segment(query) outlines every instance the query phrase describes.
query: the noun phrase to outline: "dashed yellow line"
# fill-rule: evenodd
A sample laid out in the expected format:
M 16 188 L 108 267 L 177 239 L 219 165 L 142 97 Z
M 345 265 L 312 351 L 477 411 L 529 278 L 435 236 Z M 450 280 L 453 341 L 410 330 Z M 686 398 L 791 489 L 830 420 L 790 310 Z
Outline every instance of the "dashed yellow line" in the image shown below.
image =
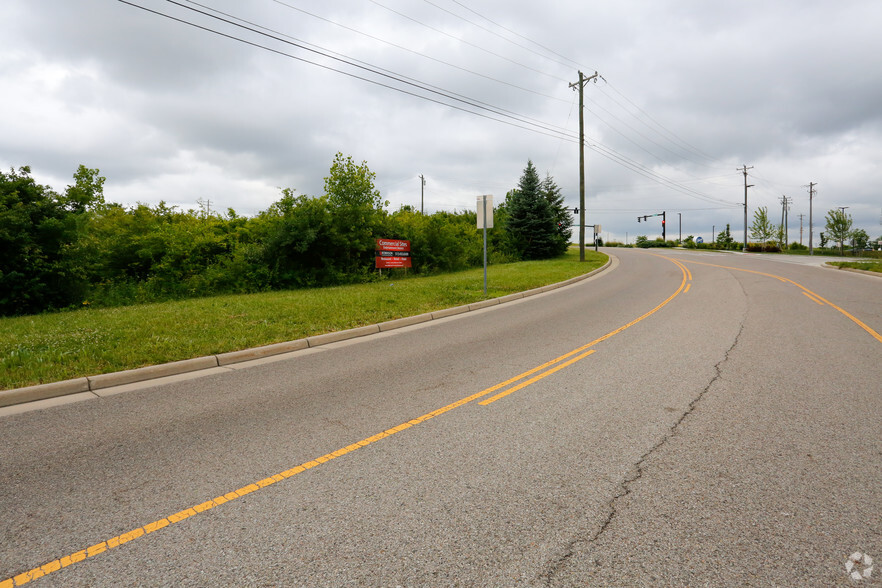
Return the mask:
M 543 370 L 550 369 L 478 404 L 487 405 L 518 390 L 522 389 L 593 354 L 595 350 L 588 349 L 631 327 L 655 313 L 688 288 L 687 279 L 692 280 L 690 271 L 680 262 L 659 256 L 676 264 L 683 273 L 683 279 L 677 291 L 651 310 L 623 326 L 591 342 L 521 374 L 486 389 L 377 434 L 274 475 L 129 531 L 5 580 L 0 580 L 0 588 L 12 588 L 26 584 L 41 577 L 116 548 L 127 543 L 237 499 L 386 438 L 511 385 Z

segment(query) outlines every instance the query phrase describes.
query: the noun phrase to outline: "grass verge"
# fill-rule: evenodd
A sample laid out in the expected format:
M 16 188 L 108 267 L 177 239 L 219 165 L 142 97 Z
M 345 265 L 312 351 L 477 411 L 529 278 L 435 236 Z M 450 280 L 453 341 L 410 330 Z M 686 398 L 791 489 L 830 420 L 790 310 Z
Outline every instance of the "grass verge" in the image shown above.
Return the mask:
M 606 263 L 607 255 L 586 251 L 586 263 L 579 263 L 578 251 L 571 249 L 565 256 L 551 260 L 496 265 L 488 268 L 488 294 L 483 295 L 483 269 L 426 277 L 397 278 L 375 283 L 328 288 L 223 296 L 105 309 L 85 309 L 20 317 L 0 318 L 0 390 L 106 373 L 288 341 L 472 303 L 554 283 L 592 271 Z
M 869 261 L 865 262 L 827 262 L 831 265 L 842 268 L 842 267 L 882 273 L 882 261 Z

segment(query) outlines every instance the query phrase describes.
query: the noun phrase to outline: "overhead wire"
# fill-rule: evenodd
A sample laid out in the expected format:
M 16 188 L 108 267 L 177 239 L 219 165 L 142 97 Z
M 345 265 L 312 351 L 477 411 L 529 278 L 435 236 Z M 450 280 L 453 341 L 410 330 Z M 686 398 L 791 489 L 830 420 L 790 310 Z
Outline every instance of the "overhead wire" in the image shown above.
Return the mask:
M 560 65 L 567 67 L 571 67 L 571 65 L 563 62 L 552 59 L 533 50 L 528 47 L 514 41 L 488 28 L 469 20 L 462 16 L 435 3 L 430 0 L 423 0 L 428 4 L 469 24 L 493 35 L 511 44 L 543 58 L 548 59 Z M 476 14 L 472 9 L 467 9 Z
M 386 73 L 370 66 L 363 65 L 296 42 L 281 38 L 183 4 L 174 0 L 165 1 L 180 7 L 301 49 L 308 51 L 347 65 L 456 102 L 503 117 L 498 118 L 460 106 L 372 79 L 300 57 L 233 35 L 137 4 L 129 0 L 117 0 L 122 3 L 217 35 L 262 49 L 376 85 L 485 118 L 548 136 L 567 139 L 577 143 L 579 138 L 568 131 L 558 130 L 546 123 L 532 122 L 517 115 L 508 114 L 494 107 L 485 106 L 469 99 L 459 97 L 404 78 L 394 74 Z
M 129 0 L 118 0 L 122 3 L 217 35 L 354 78 L 398 92 L 484 118 L 540 134 L 572 142 L 578 143 L 578 137 L 567 129 L 546 123 L 439 88 L 351 58 L 332 55 L 330 51 L 306 46 L 311 45 L 301 41 L 297 42 L 282 38 L 280 33 L 190 0 L 185 1 L 213 11 L 218 14 L 212 14 L 172 0 L 166 2 L 205 16 L 324 57 L 413 88 L 439 96 L 447 101 L 409 90 L 301 57 L 227 33 L 137 4 Z M 593 140 L 589 147 L 604 157 L 648 179 L 689 196 L 716 203 L 723 202 L 664 176 L 611 148 Z M 453 101 L 464 105 L 452 104 L 448 101 Z M 471 109 L 478 109 L 486 112 L 477 112 Z M 216 15 L 223 14 L 227 19 Z
M 281 0 L 270 0 L 273 2 L 284 7 L 301 13 L 370 39 L 452 68 L 522 91 L 534 94 L 549 99 L 564 102 L 568 102 L 559 97 L 540 92 L 463 67 L 418 51 L 346 25 L 310 12 Z
M 538 74 L 566 83 L 566 79 L 560 77 L 524 64 L 472 43 L 459 38 L 452 34 L 422 22 L 417 19 L 389 7 L 375 0 L 367 0 L 381 8 L 435 32 L 453 39 L 459 42 L 513 64 Z
M 464 4 L 458 0 L 450 0 L 453 2 L 479 17 L 489 22 L 495 26 L 531 43 L 550 53 L 567 61 L 571 64 L 570 67 L 582 67 L 578 63 L 563 55 L 558 53 L 534 40 L 529 38 L 514 31 L 477 12 L 473 9 Z M 596 68 L 587 68 L 591 70 Z

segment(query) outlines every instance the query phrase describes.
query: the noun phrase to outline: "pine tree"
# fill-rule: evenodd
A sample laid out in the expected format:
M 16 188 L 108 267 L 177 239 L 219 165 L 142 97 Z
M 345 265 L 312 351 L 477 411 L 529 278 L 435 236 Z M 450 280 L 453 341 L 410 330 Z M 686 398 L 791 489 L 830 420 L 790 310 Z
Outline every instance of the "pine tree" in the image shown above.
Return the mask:
M 551 175 L 548 172 L 541 185 L 541 191 L 551 206 L 557 227 L 557 235 L 559 239 L 560 254 L 564 253 L 568 247 L 572 232 L 571 224 L 572 218 L 570 211 L 564 204 L 564 196 Z
M 506 203 L 509 214 L 508 229 L 518 255 L 523 259 L 540 259 L 553 257 L 562 253 L 560 246 L 560 238 L 554 210 L 542 190 L 542 183 L 532 162 L 528 160 L 527 165 L 516 189 L 509 192 L 506 197 Z

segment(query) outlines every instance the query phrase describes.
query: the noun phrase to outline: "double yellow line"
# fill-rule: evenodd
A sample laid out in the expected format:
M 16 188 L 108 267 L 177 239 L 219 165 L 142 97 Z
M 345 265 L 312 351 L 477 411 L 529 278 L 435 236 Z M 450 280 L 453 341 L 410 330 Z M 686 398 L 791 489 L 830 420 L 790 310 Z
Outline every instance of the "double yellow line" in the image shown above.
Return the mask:
M 495 392 L 502 391 L 478 403 L 485 406 L 541 380 L 593 354 L 595 350 L 589 349 L 640 322 L 655 313 L 688 288 L 688 282 L 693 278 L 688 269 L 678 261 L 665 258 L 680 267 L 683 278 L 678 290 L 653 309 L 625 325 L 591 342 L 521 374 L 486 389 L 377 434 L 279 473 L 150 523 L 27 571 L 5 580 L 0 580 L 0 588 L 10 588 L 21 586 L 39 578 L 114 549 L 122 545 L 183 521 L 189 518 L 291 477 L 386 438 Z
M 878 341 L 882 343 L 882 335 L 856 317 L 851 314 L 842 308 L 802 285 L 786 277 L 759 271 L 695 261 L 690 260 L 689 263 L 754 274 L 772 278 L 795 286 L 801 290 L 805 296 L 820 305 L 827 305 L 841 313 L 860 327 Z

